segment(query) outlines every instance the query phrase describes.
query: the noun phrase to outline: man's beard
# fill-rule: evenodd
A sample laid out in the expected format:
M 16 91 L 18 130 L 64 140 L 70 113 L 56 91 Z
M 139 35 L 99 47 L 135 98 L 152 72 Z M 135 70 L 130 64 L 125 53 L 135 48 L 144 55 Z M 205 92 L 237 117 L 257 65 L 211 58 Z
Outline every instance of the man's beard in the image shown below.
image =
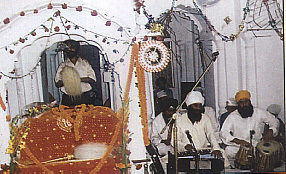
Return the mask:
M 253 109 L 253 105 L 251 103 L 250 106 L 246 106 L 240 107 L 238 105 L 238 111 L 240 114 L 242 118 L 246 118 L 251 117 L 254 111 Z
M 202 113 L 205 111 L 202 109 L 194 109 L 190 107 L 189 109 L 188 107 L 188 117 L 191 121 L 192 123 L 199 122 L 201 120 L 202 116 Z

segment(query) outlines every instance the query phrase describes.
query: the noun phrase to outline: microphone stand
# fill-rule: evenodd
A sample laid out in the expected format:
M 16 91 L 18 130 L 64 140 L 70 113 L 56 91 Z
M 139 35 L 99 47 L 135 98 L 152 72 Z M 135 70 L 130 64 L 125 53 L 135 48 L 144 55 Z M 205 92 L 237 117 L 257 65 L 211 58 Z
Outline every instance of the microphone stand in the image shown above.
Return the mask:
M 194 86 L 188 94 L 189 94 L 195 89 L 206 73 L 210 68 L 215 61 L 217 57 L 219 54 L 219 52 L 215 52 L 212 54 L 213 58 L 211 61 L 211 62 L 203 73 L 198 80 Z M 173 114 L 173 116 L 161 131 L 160 134 L 163 134 L 164 132 L 170 124 L 174 118 L 176 116 L 174 116 L 182 107 L 188 97 L 188 95 L 187 95 L 184 100 L 181 104 L 176 110 L 176 113 L 175 114 Z
M 178 143 L 177 138 L 177 122 L 176 124 L 177 116 L 174 121 L 174 129 L 173 127 L 174 132 L 173 136 L 174 142 L 174 146 L 175 160 L 175 173 L 178 174 L 178 159 L 177 161 L 178 157 L 178 146 L 177 141 Z
M 177 140 L 177 127 L 176 120 L 178 116 L 177 114 L 178 112 L 182 107 L 186 100 L 190 94 L 197 86 L 207 72 L 213 64 L 214 63 L 216 59 L 219 54 L 219 52 L 217 51 L 211 54 L 213 58 L 210 63 L 206 69 L 200 77 L 194 86 L 185 98 L 183 102 L 181 104 L 176 110 L 175 114 L 173 114 L 173 116 L 161 131 L 160 134 L 163 134 L 164 132 L 171 123 L 174 118 L 174 126 L 173 130 L 174 130 L 173 138 L 174 144 L 175 162 L 175 168 L 176 174 L 178 174 L 178 156 L 177 151 L 178 153 Z
M 252 142 L 253 136 L 255 133 L 255 131 L 254 130 L 250 130 L 250 141 L 251 155 L 251 165 L 250 172 L 255 172 L 255 168 L 254 157 L 254 148 L 252 144 L 254 144 Z

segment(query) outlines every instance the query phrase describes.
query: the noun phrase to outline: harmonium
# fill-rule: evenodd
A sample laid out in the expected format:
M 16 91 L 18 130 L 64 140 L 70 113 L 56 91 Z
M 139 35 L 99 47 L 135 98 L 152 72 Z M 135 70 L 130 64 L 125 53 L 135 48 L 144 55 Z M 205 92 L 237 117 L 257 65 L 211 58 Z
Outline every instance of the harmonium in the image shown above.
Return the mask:
M 178 172 L 197 173 L 197 172 L 204 173 L 220 173 L 220 171 L 224 170 L 224 160 L 222 159 L 217 159 L 213 157 L 215 156 L 211 156 L 210 149 L 205 149 L 207 150 L 202 150 L 196 153 L 190 152 L 179 152 L 177 156 L 178 164 Z M 175 155 L 169 152 L 168 155 L 167 174 L 172 174 L 176 173 L 176 168 L 175 164 L 176 158 L 175 160 Z

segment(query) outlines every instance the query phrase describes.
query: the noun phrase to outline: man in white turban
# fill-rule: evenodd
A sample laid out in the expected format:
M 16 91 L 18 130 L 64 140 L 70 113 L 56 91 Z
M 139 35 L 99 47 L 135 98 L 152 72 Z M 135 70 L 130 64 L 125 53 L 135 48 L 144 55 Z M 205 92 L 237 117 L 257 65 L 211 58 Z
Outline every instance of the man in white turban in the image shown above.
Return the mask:
M 273 139 L 275 140 L 280 143 L 281 143 L 285 150 L 286 146 L 285 148 L 285 125 L 284 123 L 278 116 L 281 110 L 281 106 L 277 104 L 272 104 L 268 106 L 266 110 L 267 111 L 274 115 L 279 122 L 279 124 L 278 135 Z M 266 133 L 269 129 L 269 125 L 266 124 L 265 127 L 264 132 Z
M 188 151 L 191 152 L 195 149 L 198 151 L 209 149 L 211 150 L 211 155 L 218 159 L 222 158 L 222 155 L 220 147 L 215 137 L 213 128 L 209 117 L 204 114 L 204 107 L 203 109 L 204 99 L 201 93 L 197 91 L 192 91 L 187 95 L 186 102 L 187 108 L 187 112 L 182 114 L 178 116 L 177 121 L 178 130 L 177 134 L 178 144 L 178 152 L 184 152 Z M 208 147 L 209 143 L 211 146 L 211 148 Z

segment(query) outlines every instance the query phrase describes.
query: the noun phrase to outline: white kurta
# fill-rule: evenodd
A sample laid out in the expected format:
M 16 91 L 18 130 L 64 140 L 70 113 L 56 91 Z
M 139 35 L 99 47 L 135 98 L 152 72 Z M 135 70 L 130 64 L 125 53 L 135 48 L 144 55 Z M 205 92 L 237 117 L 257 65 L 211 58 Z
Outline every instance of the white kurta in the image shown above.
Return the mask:
M 88 77 L 96 81 L 96 78 L 95 73 L 90 64 L 85 60 L 79 57 L 75 65 L 73 64 L 69 58 L 65 60 L 65 61 L 60 64 L 57 70 L 55 77 L 55 82 L 57 82 L 60 80 L 62 80 L 61 73 L 62 69 L 66 66 L 69 66 L 75 68 L 78 72 L 81 78 L 82 77 Z M 92 88 L 90 84 L 88 83 L 81 82 L 82 92 L 86 92 L 91 90 Z M 62 92 L 64 92 L 66 95 L 66 90 L 65 90 L 64 86 L 60 88 Z
M 156 146 L 160 155 L 164 155 L 168 154 L 168 151 L 173 151 L 173 147 L 171 145 L 167 145 L 163 143 L 161 143 L 161 140 L 166 140 L 168 135 L 168 129 L 165 130 L 163 134 L 160 134 L 161 130 L 163 129 L 166 124 L 164 120 L 162 112 L 153 120 L 152 127 L 151 138 L 151 142 Z
M 269 128 L 273 130 L 273 136 L 276 136 L 278 132 L 279 126 L 279 121 L 271 114 L 258 108 L 254 108 L 254 112 L 252 116 L 247 118 L 242 118 L 237 110 L 233 111 L 227 118 L 224 123 L 221 129 L 221 137 L 224 143 L 228 145 L 225 150 L 226 153 L 229 158 L 234 158 L 236 153 L 239 149 L 239 145 L 236 144 L 232 142 L 229 141 L 231 141 L 235 138 L 243 140 L 250 142 L 250 130 L 254 130 L 256 132 L 253 136 L 253 146 L 256 147 L 256 144 L 261 140 L 263 131 L 264 129 L 264 124 L 268 124 Z
M 210 120 L 213 127 L 215 136 L 218 143 L 222 143 L 222 141 L 219 134 L 219 129 L 220 131 L 218 120 L 216 117 L 216 115 L 215 111 L 212 107 L 206 106 L 204 106 L 205 112 L 204 114 L 208 116 Z
M 220 150 L 220 148 L 214 134 L 214 131 L 210 120 L 209 117 L 204 114 L 202 114 L 202 118 L 200 122 L 196 122 L 193 124 L 189 119 L 187 113 L 183 113 L 185 114 L 180 115 L 177 120 L 178 130 L 178 138 L 177 136 L 178 142 L 178 152 L 183 152 L 187 150 L 184 148 L 187 144 L 191 144 L 185 132 L 187 130 L 189 131 L 196 149 L 198 150 L 207 149 L 210 142 L 213 151 L 214 150 Z

